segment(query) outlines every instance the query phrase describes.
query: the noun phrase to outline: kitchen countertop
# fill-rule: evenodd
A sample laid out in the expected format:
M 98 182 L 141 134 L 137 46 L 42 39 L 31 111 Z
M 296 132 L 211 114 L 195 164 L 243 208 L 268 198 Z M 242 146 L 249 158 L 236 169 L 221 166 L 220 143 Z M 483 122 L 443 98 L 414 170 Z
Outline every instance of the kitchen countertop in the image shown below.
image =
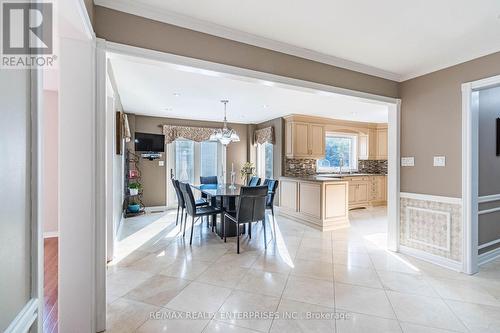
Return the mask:
M 329 174 L 321 175 L 322 174 L 307 176 L 282 176 L 279 178 L 288 179 L 308 181 L 324 182 L 337 181 L 344 181 L 346 177 L 350 177 L 375 176 L 387 176 L 384 174 L 377 174 L 357 173 L 352 173 L 354 174 L 333 175 Z

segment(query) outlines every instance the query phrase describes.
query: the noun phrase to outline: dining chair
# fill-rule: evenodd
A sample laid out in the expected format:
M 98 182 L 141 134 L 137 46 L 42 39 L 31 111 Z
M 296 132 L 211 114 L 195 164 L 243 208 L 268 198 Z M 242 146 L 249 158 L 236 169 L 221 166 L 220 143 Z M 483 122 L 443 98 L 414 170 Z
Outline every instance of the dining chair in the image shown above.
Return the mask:
M 273 225 L 275 229 L 274 205 L 274 200 L 279 183 L 279 181 L 274 179 L 265 179 L 264 184 L 268 186 L 268 191 L 266 199 L 266 210 L 269 209 L 271 210 L 273 221 Z
M 197 221 L 197 219 L 206 215 L 208 221 L 208 216 L 222 214 L 222 209 L 212 206 L 197 206 L 194 197 L 191 187 L 188 183 L 179 183 L 179 186 L 183 195 L 187 213 L 192 217 L 192 222 L 190 238 L 190 245 L 192 244 L 193 232 L 195 221 L 195 217 Z M 187 220 L 184 222 L 183 238 L 185 235 Z
M 181 211 L 181 228 L 183 219 L 184 211 L 186 207 L 184 198 L 179 185 L 180 183 L 179 181 L 173 178 L 171 179 L 175 192 L 176 192 L 178 207 L 177 205 L 176 225 L 178 225 L 179 211 L 180 209 Z M 207 201 L 203 199 L 199 199 L 195 201 L 195 205 L 199 207 L 208 205 Z M 187 212 L 184 218 L 185 220 L 187 217 Z
M 218 181 L 217 176 L 200 176 L 200 184 L 218 184 Z M 202 198 L 207 198 L 207 195 L 203 193 L 201 194 Z
M 248 184 L 248 186 L 259 186 L 260 184 L 261 179 L 260 178 L 256 176 L 252 176 Z
M 223 228 L 224 240 L 226 243 L 225 226 L 226 221 L 228 221 L 236 223 L 237 243 L 237 253 L 240 254 L 240 232 L 239 225 L 247 223 L 249 224 L 249 236 L 251 239 L 251 223 L 254 222 L 263 221 L 264 241 L 265 248 L 267 248 L 267 243 L 265 225 L 265 219 L 266 199 L 268 188 L 267 186 L 249 186 L 241 188 L 235 212 L 224 212 Z

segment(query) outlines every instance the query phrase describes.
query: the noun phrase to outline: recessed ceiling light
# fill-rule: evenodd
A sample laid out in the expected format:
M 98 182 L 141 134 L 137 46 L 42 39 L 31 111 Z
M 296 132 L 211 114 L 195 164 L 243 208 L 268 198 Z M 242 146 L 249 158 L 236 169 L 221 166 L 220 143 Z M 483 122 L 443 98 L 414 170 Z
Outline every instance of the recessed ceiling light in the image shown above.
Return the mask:
M 264 103 L 263 108 L 268 108 L 270 106 L 266 104 L 265 105 Z
M 162 110 L 169 112 L 173 110 L 173 108 L 171 107 L 167 107 Z
M 180 93 L 176 93 L 178 92 L 174 93 L 173 92 L 173 96 L 178 97 L 180 96 Z

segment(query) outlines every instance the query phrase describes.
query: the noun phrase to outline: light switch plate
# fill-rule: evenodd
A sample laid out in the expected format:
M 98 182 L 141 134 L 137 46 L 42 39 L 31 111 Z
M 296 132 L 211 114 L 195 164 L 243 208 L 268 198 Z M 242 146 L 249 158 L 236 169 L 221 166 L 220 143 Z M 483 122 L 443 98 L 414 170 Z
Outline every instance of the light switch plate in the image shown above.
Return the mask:
M 446 163 L 446 157 L 444 156 L 434 156 L 433 165 L 433 166 L 438 167 L 445 167 Z
M 164 161 L 159 161 L 158 165 L 161 167 L 165 166 L 164 165 Z
M 413 167 L 415 164 L 415 158 L 413 157 L 402 157 L 401 160 L 401 166 L 406 167 Z

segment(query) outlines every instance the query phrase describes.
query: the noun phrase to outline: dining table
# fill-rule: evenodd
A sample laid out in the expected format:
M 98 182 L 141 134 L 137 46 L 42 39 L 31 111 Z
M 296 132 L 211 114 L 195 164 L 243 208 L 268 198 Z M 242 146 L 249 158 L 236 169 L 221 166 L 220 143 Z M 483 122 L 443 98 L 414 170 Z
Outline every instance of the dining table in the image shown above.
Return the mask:
M 240 194 L 240 191 L 243 185 L 237 184 L 191 184 L 192 188 L 197 190 L 206 195 L 211 205 L 214 206 L 221 205 L 224 212 L 234 212 L 236 209 L 236 201 Z M 217 221 L 216 215 L 212 217 L 212 221 L 215 221 L 215 232 L 221 237 L 223 237 L 224 230 L 223 225 L 224 217 L 222 214 L 221 220 Z M 236 224 L 232 223 L 227 223 L 225 226 L 226 230 L 225 231 L 227 237 L 233 237 L 237 236 Z

